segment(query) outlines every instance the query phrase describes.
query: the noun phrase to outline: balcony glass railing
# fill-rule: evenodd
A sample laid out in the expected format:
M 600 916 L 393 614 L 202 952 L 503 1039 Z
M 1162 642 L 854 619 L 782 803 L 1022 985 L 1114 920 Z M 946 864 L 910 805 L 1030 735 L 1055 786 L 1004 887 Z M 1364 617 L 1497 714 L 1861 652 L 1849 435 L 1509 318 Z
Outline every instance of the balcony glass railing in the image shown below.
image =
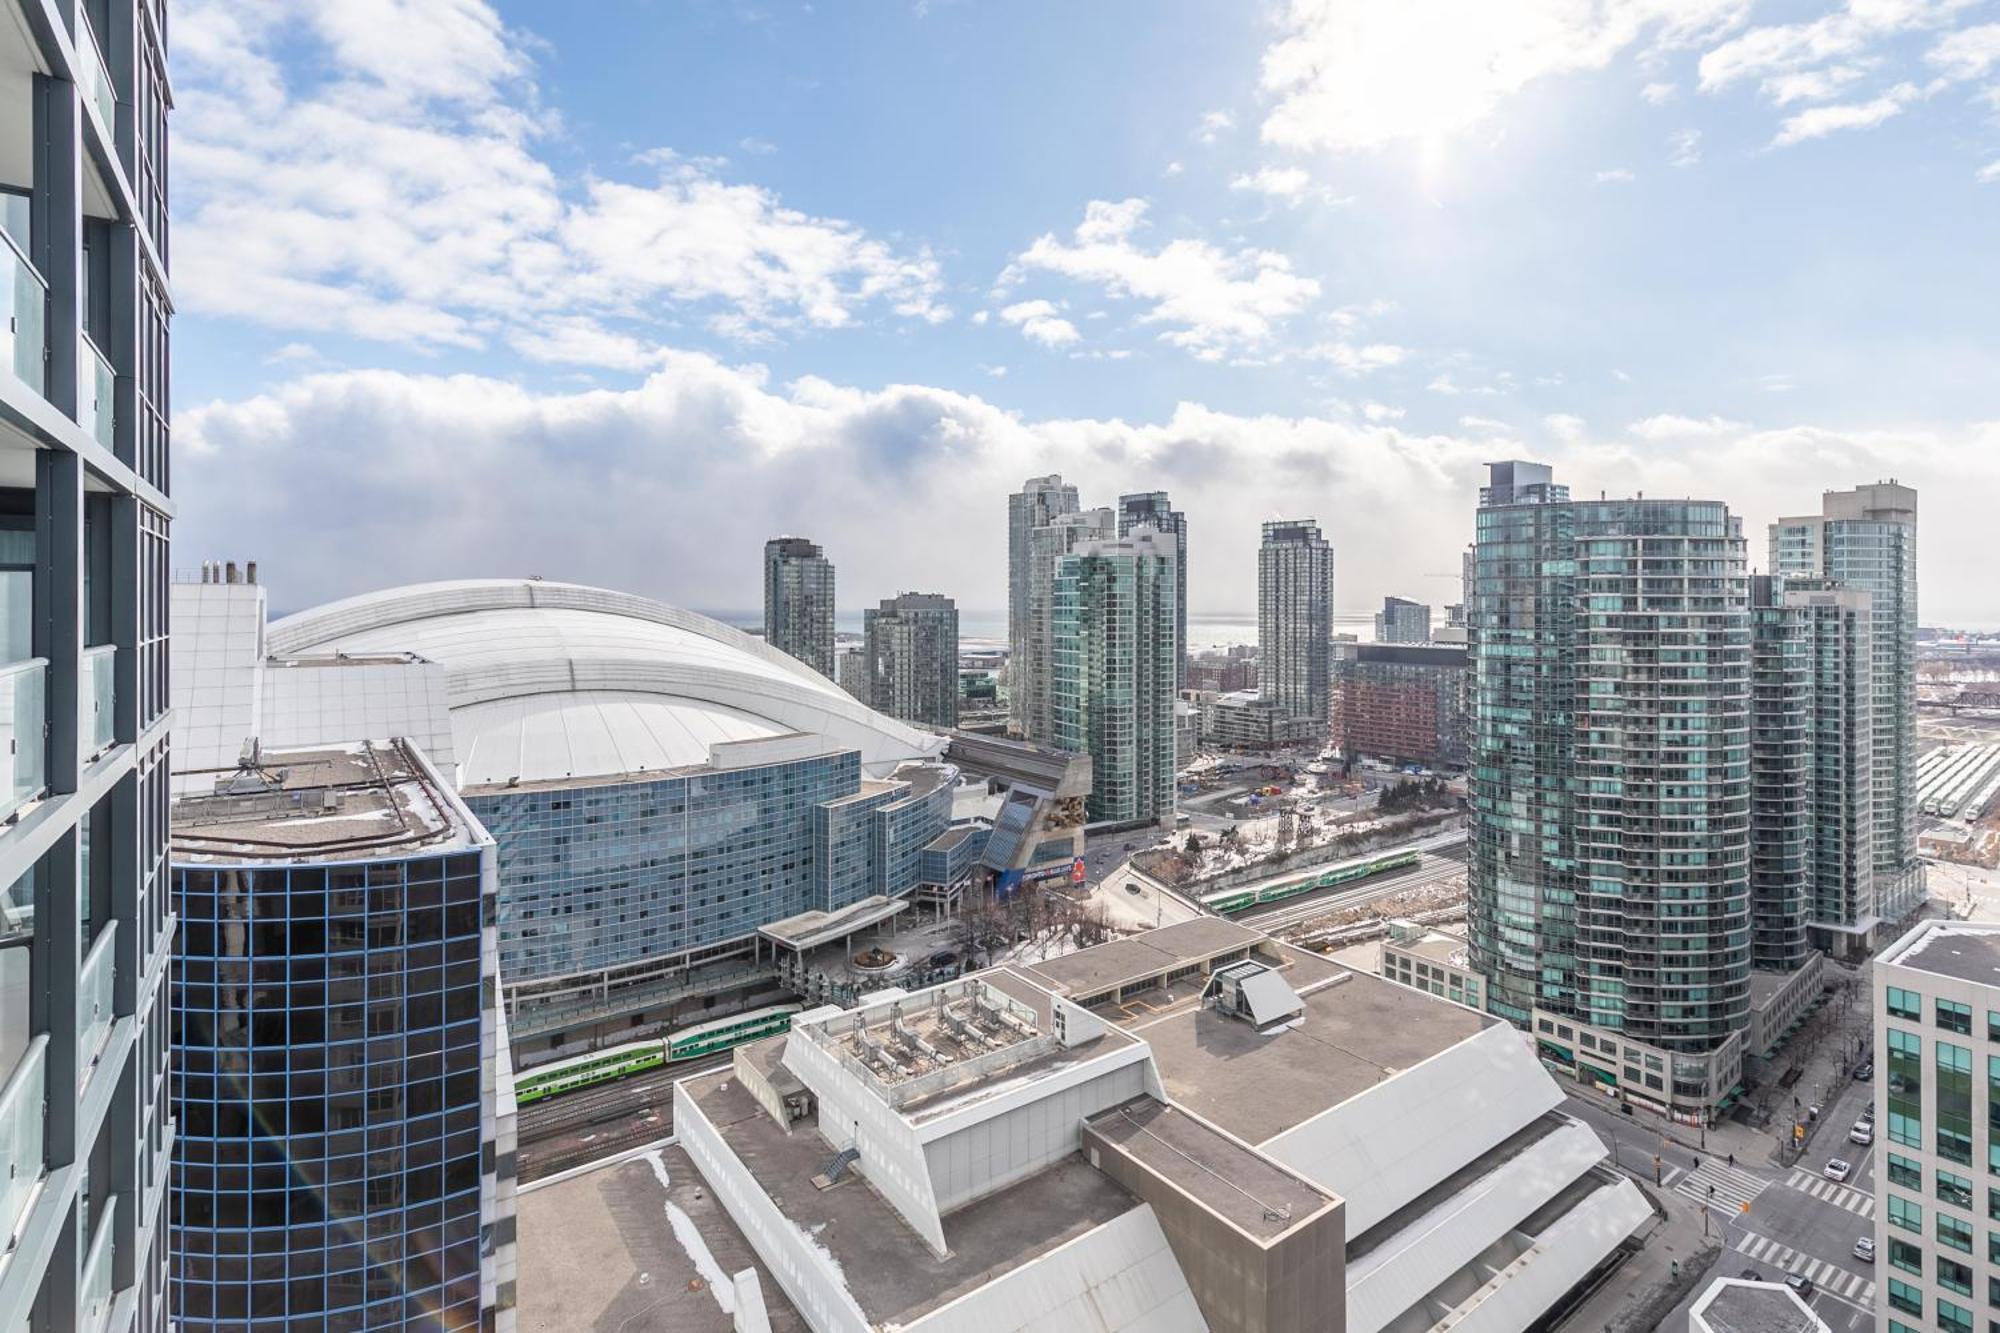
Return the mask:
M 94 944 L 80 971 L 77 996 L 78 1090 L 85 1086 L 108 1039 L 114 1020 L 114 995 L 116 972 L 114 953 L 117 924 L 116 920 L 106 923 Z
M 0 313 L 5 319 L 4 336 L 0 336 L 0 365 L 10 370 L 14 376 L 39 393 L 46 393 L 45 358 L 47 294 L 46 283 L 15 247 L 11 238 L 0 232 Z
M 112 745 L 114 738 L 115 685 L 115 645 L 106 645 L 85 650 L 82 656 L 79 696 L 79 747 L 84 759 L 91 759 Z
M 46 779 L 46 716 L 47 660 L 38 658 L 0 666 L 0 818 L 10 818 L 21 806 L 42 794 Z
M 115 374 L 108 360 L 86 334 L 80 340 L 78 403 L 78 424 L 108 450 L 115 446 Z
M 36 1037 L 0 1092 L 0 1255 L 13 1248 L 25 1214 L 44 1173 L 44 1148 L 47 1036 Z
M 119 1199 L 114 1194 L 105 1201 L 83 1265 L 79 1282 L 77 1312 L 79 1333 L 101 1333 L 108 1323 L 112 1306 L 115 1247 L 113 1236 Z
M 94 33 L 86 20 L 79 25 L 77 46 L 80 62 L 81 91 L 95 107 L 108 133 L 115 133 L 115 95 L 109 73 Z

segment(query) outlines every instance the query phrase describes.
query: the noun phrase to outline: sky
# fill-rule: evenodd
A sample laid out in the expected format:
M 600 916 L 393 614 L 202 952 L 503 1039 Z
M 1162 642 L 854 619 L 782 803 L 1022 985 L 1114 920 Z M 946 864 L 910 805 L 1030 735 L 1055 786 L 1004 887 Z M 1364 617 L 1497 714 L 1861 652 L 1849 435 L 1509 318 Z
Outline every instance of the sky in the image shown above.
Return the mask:
M 177 563 L 256 558 L 281 609 L 421 579 L 536 574 L 632 590 L 698 609 L 756 606 L 762 540 L 789 531 L 826 546 L 846 609 L 911 589 L 947 593 L 973 614 L 1005 606 L 1005 496 L 1027 477 L 1060 471 L 1092 506 L 1163 488 L 1189 516 L 1189 604 L 1199 613 L 1254 606 L 1257 526 L 1270 517 L 1316 517 L 1336 548 L 1336 606 L 1451 600 L 1486 460 L 1548 460 L 1576 492 L 1721 497 L 1744 517 L 1756 566 L 1770 519 L 1817 510 L 1820 491 L 1891 476 L 1920 489 L 1923 621 L 2000 627 L 1991 562 L 1974 554 L 2000 499 L 2000 1 L 1960 0 L 600 0 L 579 4 L 445 0 L 176 0 L 172 54 Z

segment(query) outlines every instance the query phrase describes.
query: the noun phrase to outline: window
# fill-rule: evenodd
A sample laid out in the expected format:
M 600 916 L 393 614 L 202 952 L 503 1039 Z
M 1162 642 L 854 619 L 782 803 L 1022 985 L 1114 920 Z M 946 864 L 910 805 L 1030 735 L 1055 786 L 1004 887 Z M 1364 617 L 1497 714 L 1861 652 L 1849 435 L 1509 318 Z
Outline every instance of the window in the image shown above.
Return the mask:
M 1894 1154 L 1888 1154 L 1888 1178 L 1891 1184 L 1918 1190 L 1922 1190 L 1922 1171 L 1920 1163 Z
M 1891 1225 L 1918 1234 L 1922 1234 L 1922 1207 L 1893 1194 L 1888 1199 L 1888 1219 Z
M 1941 1041 L 1936 1044 L 1936 1065 L 1938 1078 L 1936 1147 L 1939 1154 L 1949 1161 L 1969 1165 L 1971 1161 L 1972 1092 L 1971 1051 L 1967 1048 Z
M 1958 1207 L 1971 1208 L 1973 1199 L 1972 1184 L 1970 1180 L 1940 1169 L 1936 1174 L 1936 1194 L 1940 1200 Z
M 1921 1292 L 1919 1288 L 1903 1282 L 1899 1279 L 1891 1278 L 1888 1284 L 1888 1304 L 1893 1309 L 1921 1317 L 1923 1311 Z
M 1914 1034 L 1891 1028 L 1887 1033 L 1888 1056 L 1887 1079 L 1888 1136 L 1891 1142 L 1908 1147 L 1922 1148 L 1921 1095 L 1922 1080 L 1921 1040 Z
M 1940 1286 L 1954 1293 L 1968 1296 L 1972 1295 L 1972 1268 L 1958 1261 L 1941 1255 L 1936 1259 L 1937 1280 Z
M 1939 1028 L 1963 1035 L 1971 1035 L 1971 1007 L 1967 1005 L 1939 998 L 1935 1005 L 1935 1021 Z
M 1938 1305 L 1937 1327 L 1952 1333 L 1974 1333 L 1975 1326 L 1972 1312 L 1940 1298 Z
M 1889 1016 L 1909 1020 L 1921 1020 L 1921 995 L 1916 992 L 1888 986 L 1886 996 L 1886 1008 Z
M 1891 1266 L 1921 1276 L 1923 1272 L 1923 1251 L 1916 1245 L 1895 1237 L 1890 1237 L 1888 1248 L 1888 1255 Z
M 1935 1219 L 1935 1233 L 1939 1243 L 1968 1254 L 1972 1251 L 1973 1229 L 1970 1224 L 1940 1212 Z

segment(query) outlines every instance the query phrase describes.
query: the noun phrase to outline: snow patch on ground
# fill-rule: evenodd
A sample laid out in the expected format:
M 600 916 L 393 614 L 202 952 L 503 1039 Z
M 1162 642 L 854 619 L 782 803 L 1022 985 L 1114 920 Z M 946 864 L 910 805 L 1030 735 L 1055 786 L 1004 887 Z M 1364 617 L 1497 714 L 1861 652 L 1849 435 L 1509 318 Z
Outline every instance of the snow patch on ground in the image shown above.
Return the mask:
M 735 1299 L 733 1281 L 722 1270 L 693 1221 L 684 1211 L 668 1199 L 662 1206 L 676 1240 L 690 1259 L 723 1313 L 733 1315 Z M 664 1192 L 670 1189 L 671 1181 L 660 1150 L 656 1149 L 643 1154 Z

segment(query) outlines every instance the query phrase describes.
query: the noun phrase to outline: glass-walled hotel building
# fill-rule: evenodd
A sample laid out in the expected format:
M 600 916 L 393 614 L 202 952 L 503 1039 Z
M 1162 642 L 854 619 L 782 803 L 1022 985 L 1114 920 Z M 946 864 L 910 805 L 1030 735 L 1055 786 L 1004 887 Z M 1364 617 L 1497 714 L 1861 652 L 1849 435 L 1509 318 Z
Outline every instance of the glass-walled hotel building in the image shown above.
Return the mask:
M 171 1198 L 173 1309 L 178 1328 L 242 1333 L 336 1333 L 345 1329 L 504 1330 L 513 1327 L 513 1138 L 497 1071 L 505 1035 L 497 1001 L 493 843 L 412 744 L 389 742 L 273 752 L 174 805 L 173 870 L 182 916 L 174 963 L 174 1100 L 181 1118 Z
M 0 430 L 0 1328 L 40 1333 L 158 1330 L 167 1327 L 163 1214 L 173 1133 L 167 1094 L 166 953 L 174 924 L 166 884 L 168 421 L 164 13 L 156 0 L 0 4 Z

